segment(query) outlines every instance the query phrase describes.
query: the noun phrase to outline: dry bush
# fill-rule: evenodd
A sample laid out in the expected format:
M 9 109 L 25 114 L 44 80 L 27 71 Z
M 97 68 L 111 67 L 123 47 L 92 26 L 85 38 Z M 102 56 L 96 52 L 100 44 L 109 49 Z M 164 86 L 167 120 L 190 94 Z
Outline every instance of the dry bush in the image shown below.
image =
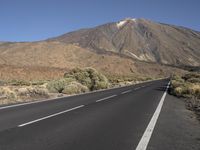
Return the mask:
M 72 78 L 64 78 L 62 79 L 61 79 L 50 81 L 46 84 L 46 88 L 48 89 L 50 93 L 62 93 L 65 87 L 66 86 L 70 84 L 72 82 L 76 80 Z
M 49 97 L 49 94 L 47 89 L 35 86 L 36 87 L 25 87 L 17 89 L 17 92 L 18 96 L 33 97 L 33 98 L 36 97 Z
M 22 80 L 13 80 L 9 82 L 10 85 L 15 86 L 29 86 L 32 84 L 28 81 Z
M 187 82 L 196 83 L 200 83 L 200 78 L 191 78 L 187 80 Z
M 78 82 L 87 87 L 92 91 L 93 90 L 104 89 L 109 87 L 109 83 L 107 78 L 102 74 L 100 73 L 96 70 L 92 68 L 86 68 L 82 69 L 78 68 L 74 68 L 76 69 L 73 69 L 69 72 L 64 74 L 64 77 L 67 78 L 73 78 Z
M 182 77 L 183 79 L 187 81 L 188 79 L 195 78 L 200 79 L 200 74 L 198 73 L 188 73 L 183 76 Z
M 200 84 L 193 84 L 189 89 L 189 93 L 194 96 L 200 99 Z
M 15 91 L 8 87 L 3 87 L 1 88 L 0 89 L 0 95 L 7 97 L 5 98 L 8 99 L 13 100 L 17 99 L 17 95 Z
M 76 94 L 88 92 L 89 90 L 86 86 L 82 85 L 82 84 L 75 81 L 72 82 L 68 85 L 65 86 L 63 91 L 61 92 L 64 94 Z
M 200 98 L 200 74 L 196 73 L 190 73 L 188 74 L 187 74 L 181 77 L 179 76 L 173 76 L 171 82 L 171 93 L 175 95 L 185 97 L 189 97 Z

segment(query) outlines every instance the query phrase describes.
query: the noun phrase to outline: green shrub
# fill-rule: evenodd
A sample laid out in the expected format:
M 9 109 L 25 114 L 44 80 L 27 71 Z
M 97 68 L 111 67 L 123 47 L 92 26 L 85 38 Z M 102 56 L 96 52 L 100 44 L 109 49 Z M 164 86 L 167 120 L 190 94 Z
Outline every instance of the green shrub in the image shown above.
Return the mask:
M 49 92 L 54 93 L 62 93 L 62 91 L 63 91 L 66 84 L 66 80 L 65 79 L 62 79 L 58 80 L 54 80 L 47 83 L 47 86 L 46 86 L 49 91 Z
M 171 86 L 174 88 L 179 87 L 184 85 L 184 82 L 176 81 L 177 80 L 172 80 L 171 82 Z
M 191 73 L 187 74 L 181 77 L 180 76 L 176 76 L 172 77 L 171 84 L 171 93 L 178 96 L 189 97 L 200 98 L 200 81 L 199 83 L 200 79 L 200 75 L 196 73 Z
M 107 78 L 102 74 L 96 71 L 95 69 L 91 68 L 79 69 L 81 68 L 77 68 L 73 69 L 69 72 L 64 74 L 64 77 L 67 78 L 73 78 L 78 82 L 87 87 L 88 87 L 88 89 L 92 90 L 96 90 L 100 89 L 107 88 L 109 87 L 109 83 Z
M 181 96 L 183 92 L 183 88 L 179 87 L 176 87 L 174 90 L 174 94 L 178 95 L 176 96 Z
M 188 82 L 193 83 L 200 83 L 200 78 L 192 78 L 194 77 L 190 78 L 186 81 Z
M 184 79 L 183 80 L 180 76 L 176 75 L 174 75 L 172 76 L 172 80 L 174 80 L 174 81 L 182 83 L 185 82 Z
M 196 97 L 200 99 L 200 84 L 193 84 L 189 89 L 191 96 L 192 94 L 195 98 Z
M 198 73 L 187 73 L 189 74 L 185 74 L 182 78 L 187 81 L 187 80 L 192 78 L 196 78 L 200 79 L 200 74 Z
M 76 80 L 70 77 L 67 78 L 60 79 L 56 80 L 50 81 L 46 84 L 46 88 L 50 91 L 48 92 L 55 93 L 62 93 L 63 89 L 64 91 L 65 86 L 69 85 L 71 82 L 75 81 Z
M 74 81 L 75 82 L 72 82 L 68 85 L 65 86 L 63 91 L 61 92 L 64 94 L 75 94 L 87 92 L 90 90 L 85 86 L 79 83 Z
M 177 96 L 190 97 L 191 92 L 190 91 L 189 85 L 188 84 L 184 84 L 175 88 L 174 89 L 174 94 Z
M 47 81 L 41 80 L 37 81 L 33 81 L 32 80 L 31 85 L 42 85 L 46 83 L 47 83 Z
M 12 80 L 10 83 L 11 85 L 16 86 L 30 86 L 32 84 L 28 81 L 20 80 Z

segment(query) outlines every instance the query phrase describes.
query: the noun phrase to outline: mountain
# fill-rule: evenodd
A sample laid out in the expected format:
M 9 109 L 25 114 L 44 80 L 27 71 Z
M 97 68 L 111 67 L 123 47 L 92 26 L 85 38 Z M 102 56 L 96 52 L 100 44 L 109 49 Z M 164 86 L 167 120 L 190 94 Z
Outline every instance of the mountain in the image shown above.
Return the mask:
M 75 67 L 93 67 L 102 72 L 109 75 L 132 76 L 144 76 L 159 77 L 168 76 L 172 73 L 176 72 L 178 73 L 185 72 L 180 67 L 190 66 L 195 67 L 200 66 L 200 33 L 186 28 L 170 25 L 158 23 L 143 19 L 126 19 L 115 23 L 110 23 L 92 28 L 88 29 L 83 29 L 45 40 L 36 42 L 0 42 L 0 79 L 4 79 L 8 80 L 13 79 L 26 79 L 30 80 L 59 78 L 67 71 Z
M 51 41 L 59 41 L 68 44 L 75 44 L 83 48 L 90 49 L 99 53 L 108 52 L 113 52 L 122 55 L 128 56 L 135 59 L 143 61 L 152 62 L 163 64 L 178 66 L 200 66 L 200 32 L 195 31 L 182 27 L 160 23 L 155 22 L 143 19 L 131 19 L 129 18 L 115 23 L 110 23 L 93 28 L 89 29 L 84 29 L 77 31 L 68 33 L 48 40 Z

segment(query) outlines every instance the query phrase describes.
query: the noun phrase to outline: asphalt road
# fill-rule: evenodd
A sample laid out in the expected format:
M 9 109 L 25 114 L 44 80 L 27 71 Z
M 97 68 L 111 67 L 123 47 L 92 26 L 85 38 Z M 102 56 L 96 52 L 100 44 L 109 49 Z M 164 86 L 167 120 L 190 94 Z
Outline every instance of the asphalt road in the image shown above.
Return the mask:
M 144 134 L 146 130 L 149 137 L 149 140 L 154 142 L 154 148 L 150 147 L 157 150 L 155 141 L 152 140 L 150 132 L 154 133 L 152 128 L 147 130 L 148 126 L 152 127 L 151 120 L 153 120 L 156 126 L 156 120 L 154 116 L 159 116 L 159 112 L 158 108 L 162 100 L 165 100 L 167 86 L 169 82 L 169 79 L 155 81 L 119 88 L 102 91 L 75 96 L 62 98 L 55 100 L 46 101 L 35 103 L 10 107 L 0 107 L 0 150 L 132 150 L 137 149 L 140 142 L 148 144 L 147 138 Z M 140 148 L 143 149 L 148 149 L 148 145 L 146 148 Z

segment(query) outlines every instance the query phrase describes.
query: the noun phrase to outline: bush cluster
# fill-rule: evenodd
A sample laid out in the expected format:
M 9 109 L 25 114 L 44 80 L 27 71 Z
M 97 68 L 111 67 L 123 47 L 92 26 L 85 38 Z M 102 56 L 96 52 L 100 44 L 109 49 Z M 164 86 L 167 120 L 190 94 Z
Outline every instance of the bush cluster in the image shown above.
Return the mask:
M 49 92 L 54 93 L 73 94 L 80 93 L 84 93 L 84 92 L 96 90 L 108 88 L 109 87 L 109 83 L 107 78 L 105 76 L 94 69 L 92 68 L 86 68 L 82 69 L 78 68 L 76 68 L 64 74 L 64 78 L 56 80 L 50 81 L 46 84 L 48 85 L 46 86 L 49 91 Z
M 73 69 L 69 72 L 64 74 L 64 78 L 73 78 L 78 82 L 89 88 L 91 91 L 95 90 L 104 89 L 109 87 L 109 83 L 107 78 L 105 76 L 94 69 L 92 68 L 86 68 L 84 69 L 76 68 L 74 69 Z
M 171 80 L 171 93 L 177 96 L 186 97 L 200 98 L 200 74 L 196 73 L 191 73 L 187 74 L 181 77 L 179 76 L 173 76 Z
M 39 97 L 37 96 L 44 97 L 49 97 L 49 94 L 47 89 L 39 87 L 22 87 L 24 88 L 20 88 L 16 90 L 17 95 L 19 96 L 34 97 Z
M 7 87 L 3 87 L 1 88 L 0 89 L 0 96 L 4 96 L 8 99 L 13 100 L 17 99 L 17 95 L 16 92 L 11 89 Z
M 67 94 L 76 94 L 88 92 L 89 90 L 87 87 L 79 83 L 74 81 L 75 82 L 71 82 L 69 85 L 65 86 L 64 91 L 63 89 L 62 93 Z

